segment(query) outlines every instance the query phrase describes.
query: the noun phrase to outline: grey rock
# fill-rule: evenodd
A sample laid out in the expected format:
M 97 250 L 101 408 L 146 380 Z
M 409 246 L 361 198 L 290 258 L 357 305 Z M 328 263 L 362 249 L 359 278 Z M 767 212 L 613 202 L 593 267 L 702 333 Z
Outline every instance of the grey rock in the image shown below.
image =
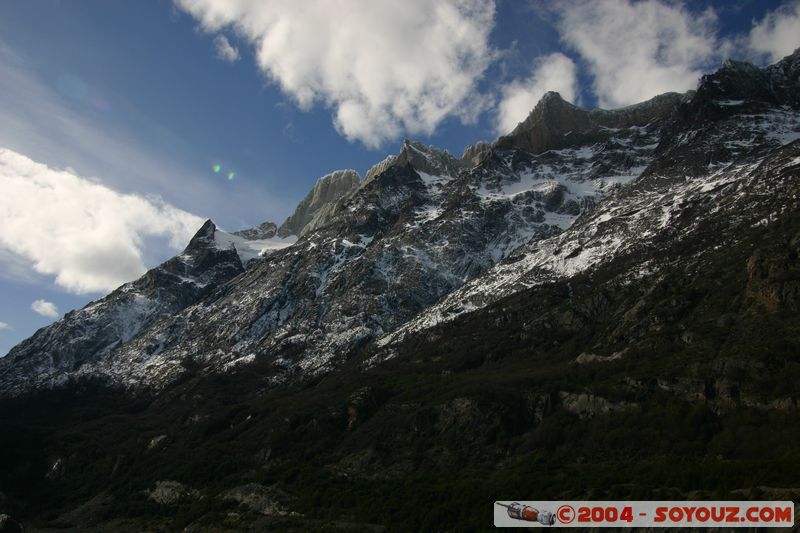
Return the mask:
M 146 491 L 148 499 L 162 505 L 172 505 L 187 499 L 198 499 L 200 496 L 200 492 L 179 482 L 171 480 L 165 480 L 161 481 L 157 481 L 153 490 Z
M 624 353 L 620 351 L 607 356 L 603 356 L 592 353 L 583 352 L 576 357 L 575 362 L 579 364 L 598 363 L 603 363 L 621 359 Z
M 587 393 L 574 393 L 562 391 L 559 394 L 559 399 L 564 409 L 577 415 L 583 419 L 588 419 L 596 416 L 613 412 L 635 408 L 637 405 L 627 402 L 614 402 L 599 396 Z
M 397 158 L 397 155 L 388 155 L 385 159 L 371 167 L 367 172 L 364 181 L 365 184 L 370 182 L 378 175 L 383 173 L 389 169 L 394 163 Z
M 159 435 L 152 438 L 149 442 L 147 446 L 147 450 L 153 450 L 162 448 L 167 443 L 168 439 L 168 435 Z
M 411 166 L 417 171 L 436 176 L 455 176 L 468 165 L 461 160 L 454 158 L 449 152 L 418 142 L 405 139 L 400 152 L 397 156 L 391 155 L 371 168 L 367 173 L 364 184 L 368 183 L 391 168 L 401 168 L 405 166 Z
M 22 523 L 11 516 L 4 513 L 0 513 L 0 533 L 22 533 L 25 529 Z
M 278 236 L 283 237 L 291 235 L 301 236 L 308 232 L 320 227 L 327 223 L 342 205 L 358 188 L 361 181 L 360 177 L 356 171 L 349 169 L 336 171 L 320 178 L 313 188 L 297 207 L 292 215 L 288 217 L 278 230 Z
M 465 148 L 459 161 L 462 166 L 466 168 L 470 168 L 478 166 L 484 159 L 490 155 L 492 148 L 492 143 L 481 141 Z
M 63 458 L 57 458 L 52 464 L 45 475 L 46 478 L 52 481 L 61 479 L 64 477 L 66 469 L 66 464 Z
M 233 488 L 223 493 L 222 498 L 226 500 L 233 500 L 246 507 L 252 511 L 263 515 L 272 516 L 283 516 L 288 514 L 288 505 L 292 498 L 286 493 L 276 488 L 268 487 L 255 483 L 250 483 L 237 487 Z
M 276 224 L 272 222 L 263 222 L 257 226 L 250 228 L 233 232 L 233 234 L 249 240 L 253 240 L 268 239 L 274 237 L 277 233 L 278 229 Z

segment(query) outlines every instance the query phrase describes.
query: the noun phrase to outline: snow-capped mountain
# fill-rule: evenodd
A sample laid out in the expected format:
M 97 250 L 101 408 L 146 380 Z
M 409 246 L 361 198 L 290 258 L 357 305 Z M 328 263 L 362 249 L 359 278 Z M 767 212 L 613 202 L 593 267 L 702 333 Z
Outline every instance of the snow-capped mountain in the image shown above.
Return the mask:
M 263 224 L 257 228 L 231 234 L 220 230 L 209 220 L 201 227 L 183 252 L 148 272 L 136 281 L 125 284 L 111 293 L 79 310 L 71 311 L 55 323 L 38 331 L 30 338 L 13 348 L 6 357 L 0 359 L 0 384 L 5 392 L 13 394 L 29 388 L 23 382 L 35 375 L 39 386 L 53 386 L 67 382 L 73 376 L 83 374 L 84 367 L 93 376 L 93 368 L 115 350 L 131 341 L 152 325 L 169 317 L 208 296 L 213 290 L 241 273 L 252 260 L 293 243 L 297 238 L 277 238 L 272 224 L 272 236 L 268 237 Z M 247 239 L 241 235 L 253 235 L 260 239 Z
M 721 217 L 720 230 L 715 236 L 719 246 L 729 245 L 739 224 L 766 225 L 797 206 L 788 183 L 782 183 L 770 175 L 796 170 L 800 148 L 800 117 L 798 104 L 800 65 L 797 53 L 776 65 L 761 70 L 747 63 L 727 61 L 719 71 L 703 78 L 697 91 L 680 98 L 667 94 L 619 112 L 628 114 L 634 121 L 648 122 L 639 111 L 661 107 L 665 102 L 680 103 L 641 160 L 646 164 L 633 170 L 635 181 L 611 194 L 590 213 L 578 220 L 568 231 L 550 239 L 529 242 L 483 275 L 469 281 L 396 331 L 377 341 L 384 348 L 403 339 L 408 333 L 417 332 L 496 302 L 515 292 L 558 279 L 565 279 L 628 254 L 646 258 L 665 243 L 689 238 L 693 232 L 707 231 L 711 220 Z M 529 150 L 552 152 L 542 140 L 532 141 L 524 126 L 542 117 L 536 108 L 529 118 L 497 145 L 525 145 Z M 592 139 L 606 127 L 590 124 L 591 113 L 585 113 L 585 119 L 571 118 L 571 124 L 583 123 L 585 129 L 571 130 L 571 126 L 560 126 L 569 132 L 549 142 L 561 145 L 569 135 Z M 657 271 L 660 266 L 645 259 L 638 263 L 636 271 L 624 273 L 630 278 Z M 568 104 L 558 103 L 579 118 L 579 111 Z M 610 124 L 612 113 L 594 111 Z M 613 180 L 605 166 L 600 174 Z M 703 206 L 702 216 L 696 216 L 696 206 Z M 542 101 L 556 100 L 551 94 Z M 537 134 L 541 140 L 551 133 Z M 633 157 L 629 151 L 621 158 Z
M 628 278 L 661 267 L 646 260 L 650 251 L 714 224 L 721 245 L 735 237 L 737 224 L 767 223 L 794 204 L 774 202 L 770 173 L 796 173 L 800 127 L 800 56 L 797 52 L 767 69 L 730 61 L 686 95 L 664 94 L 644 103 L 617 110 L 583 110 L 564 101 L 557 93 L 548 93 L 511 134 L 494 142 L 468 146 L 460 158 L 420 143 L 405 141 L 400 152 L 371 168 L 363 181 L 354 170 L 341 170 L 323 177 L 280 228 L 271 223 L 229 234 L 206 222 L 184 252 L 134 282 L 41 330 L 0 359 L 0 392 L 11 395 L 80 378 L 93 378 L 132 389 L 164 387 L 188 371 L 223 372 L 258 360 L 272 385 L 329 372 L 362 349 L 378 349 L 372 364 L 391 357 L 395 346 L 416 332 L 478 309 L 545 280 L 564 279 L 625 255 L 641 258 Z

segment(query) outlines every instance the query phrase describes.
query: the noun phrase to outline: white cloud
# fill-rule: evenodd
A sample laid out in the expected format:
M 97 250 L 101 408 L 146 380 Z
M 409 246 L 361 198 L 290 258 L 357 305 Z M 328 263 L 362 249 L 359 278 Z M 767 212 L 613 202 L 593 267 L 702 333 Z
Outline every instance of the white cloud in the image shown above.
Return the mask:
M 475 117 L 463 113 L 462 104 L 475 98 L 476 84 L 491 61 L 494 52 L 489 44 L 489 36 L 494 24 L 495 3 L 484 0 L 375 0 L 371 1 L 277 0 L 254 2 L 243 0 L 175 0 L 177 5 L 199 20 L 205 30 L 215 32 L 229 26 L 255 46 L 258 67 L 304 110 L 319 102 L 332 109 L 334 125 L 347 139 L 360 141 L 372 148 L 403 134 L 432 134 L 445 117 L 456 116 L 466 121 Z
M 11 329 L 11 326 L 7 323 L 0 321 L 0 331 L 4 330 L 8 330 Z
M 59 312 L 56 305 L 54 303 L 44 300 L 41 299 L 33 301 L 31 305 L 31 309 L 38 314 L 47 317 L 51 318 L 55 318 L 59 316 Z
M 37 273 L 55 276 L 55 283 L 75 293 L 83 293 L 108 291 L 141 275 L 146 270 L 141 256 L 145 237 L 167 237 L 172 248 L 178 249 L 185 245 L 202 223 L 202 219 L 166 203 L 159 198 L 119 193 L 94 180 L 83 178 L 69 171 L 52 169 L 11 150 L 0 148 L 0 225 L 0 247 L 29 260 Z
M 766 56 L 770 62 L 775 62 L 792 53 L 796 48 L 800 47 L 800 0 L 792 3 L 788 3 L 769 13 L 759 22 L 755 22 L 749 36 L 749 44 L 751 49 L 757 53 Z
M 599 2 L 583 1 L 559 4 L 556 9 L 560 18 L 558 26 L 562 39 L 585 59 L 594 78 L 594 91 L 602 107 L 616 107 L 634 104 L 668 91 L 684 91 L 695 87 L 699 78 L 718 59 L 717 18 L 712 9 L 699 13 L 690 12 L 680 3 L 665 3 L 654 0 L 635 2 L 628 0 L 606 0 Z
M 223 35 L 217 35 L 214 41 L 215 48 L 217 57 L 225 61 L 233 63 L 239 59 L 239 52 L 237 48 L 231 45 L 228 39 Z
M 114 109 L 110 112 L 87 111 L 85 102 L 81 103 L 64 96 L 53 86 L 51 73 L 41 78 L 40 63 L 27 53 L 5 44 L 0 34 L 0 145 L 56 168 L 73 167 L 79 176 L 102 176 L 104 183 L 115 190 L 143 195 L 154 193 L 183 208 L 212 215 L 215 221 L 224 226 L 235 226 L 260 222 L 265 213 L 276 219 L 288 216 L 293 205 L 264 187 L 263 180 L 238 180 L 235 186 L 216 175 L 210 176 L 206 169 L 220 156 L 198 152 L 198 148 L 141 108 L 133 106 L 120 94 L 106 94 Z M 148 245 L 148 255 L 154 260 L 164 259 L 171 251 Z M 98 85 L 88 77 L 85 83 L 91 87 Z M 272 174 L 272 169 L 266 167 L 263 173 Z M 0 277 L 7 273 L 0 267 Z
M 562 53 L 554 53 L 547 56 L 539 58 L 534 65 L 534 71 L 531 77 L 523 81 L 518 80 L 510 83 L 502 89 L 502 97 L 497 111 L 496 122 L 496 128 L 498 135 L 508 134 L 520 121 L 524 120 L 536 104 L 547 91 L 558 91 L 564 99 L 574 103 L 578 93 L 577 88 L 576 68 L 573 61 Z

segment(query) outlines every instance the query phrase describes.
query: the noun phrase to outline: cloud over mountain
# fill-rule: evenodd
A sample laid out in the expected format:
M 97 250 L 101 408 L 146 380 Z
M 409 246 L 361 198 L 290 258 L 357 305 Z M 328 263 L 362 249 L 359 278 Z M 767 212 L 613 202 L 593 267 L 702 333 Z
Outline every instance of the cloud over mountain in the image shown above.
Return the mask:
M 793 52 L 800 44 L 800 1 L 784 4 L 784 5 L 766 15 L 762 20 L 755 23 L 749 35 L 749 46 L 754 52 L 766 55 L 769 61 L 776 61 Z
M 619 107 L 635 103 L 668 91 L 683 91 L 694 88 L 704 69 L 717 55 L 716 14 L 710 9 L 701 13 L 693 13 L 680 4 L 670 4 L 652 0 L 633 2 L 626 0 L 608 0 L 601 2 L 580 1 L 559 4 L 556 10 L 560 18 L 558 27 L 562 40 L 586 61 L 593 79 L 593 89 L 601 107 Z
M 573 103 L 578 95 L 576 67 L 573 61 L 565 55 L 560 53 L 554 53 L 547 56 L 538 58 L 535 62 L 533 74 L 527 80 L 515 80 L 502 88 L 502 96 L 497 110 L 496 121 L 496 131 L 499 136 L 509 133 L 519 122 L 523 120 L 547 91 L 555 91 L 560 93 L 562 97 Z
M 145 197 L 117 192 L 94 180 L 81 177 L 68 170 L 55 170 L 8 149 L 0 148 L 0 225 L 0 248 L 28 260 L 37 273 L 55 276 L 56 284 L 76 293 L 108 291 L 144 273 L 143 250 L 145 238 L 156 237 L 166 238 L 171 248 L 178 249 L 185 245 L 202 222 L 200 218 L 177 208 L 156 197 Z

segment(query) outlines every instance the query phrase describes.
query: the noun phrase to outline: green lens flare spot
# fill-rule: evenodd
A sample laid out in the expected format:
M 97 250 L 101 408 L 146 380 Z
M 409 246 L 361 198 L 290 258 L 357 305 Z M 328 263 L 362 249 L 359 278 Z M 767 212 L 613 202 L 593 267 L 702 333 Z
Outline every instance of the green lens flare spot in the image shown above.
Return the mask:
M 219 173 L 221 169 L 221 165 L 217 164 L 212 165 L 212 167 L 213 173 Z
M 234 172 L 230 172 L 227 177 L 228 177 L 228 180 L 233 180 L 235 176 L 235 174 Z

